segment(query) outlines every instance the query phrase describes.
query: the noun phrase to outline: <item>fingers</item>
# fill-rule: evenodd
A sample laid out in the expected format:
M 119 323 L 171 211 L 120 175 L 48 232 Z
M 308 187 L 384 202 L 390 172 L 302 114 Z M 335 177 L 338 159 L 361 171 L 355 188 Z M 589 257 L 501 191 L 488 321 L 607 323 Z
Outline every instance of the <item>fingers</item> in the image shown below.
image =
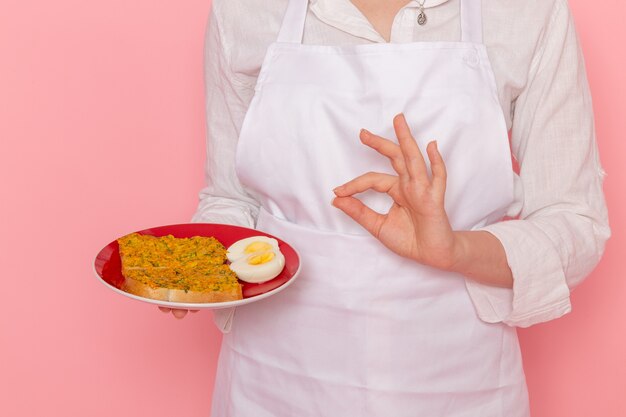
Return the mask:
M 403 113 L 398 113 L 393 120 L 393 125 L 399 145 L 387 139 L 372 133 L 365 129 L 362 129 L 359 136 L 363 143 L 390 159 L 393 169 L 397 172 L 399 176 L 405 180 L 408 178 L 420 181 L 428 181 L 427 169 L 425 161 L 416 141 L 412 135 Z
M 394 129 L 396 134 L 409 178 L 413 180 L 424 181 L 428 181 L 427 169 L 424 159 L 415 139 L 413 137 L 409 127 L 403 114 L 400 113 L 394 117 L 393 122 Z
M 389 194 L 395 201 L 398 196 L 396 192 L 397 188 L 393 186 L 396 186 L 399 177 L 387 174 L 373 172 L 369 172 L 358 177 L 334 189 L 334 193 L 339 197 L 346 197 L 372 189 L 376 191 Z
M 199 311 L 199 310 L 176 309 L 168 308 L 168 307 L 158 306 L 159 310 L 163 312 L 164 313 L 169 313 L 171 312 L 177 319 L 181 319 L 185 317 L 186 316 L 188 312 L 195 313 Z
M 359 135 L 361 142 L 370 147 L 389 159 L 394 170 L 400 175 L 406 174 L 406 169 L 404 159 L 400 147 L 395 143 L 387 139 L 372 133 L 365 129 L 362 129 Z
M 172 309 L 172 314 L 178 319 L 182 319 L 185 317 L 188 312 L 188 310 L 184 309 Z
M 385 216 L 378 213 L 365 205 L 359 199 L 349 196 L 344 197 L 336 197 L 333 201 L 333 205 L 341 210 L 373 235 L 378 238 L 382 226 L 384 222 Z
M 442 198 L 445 193 L 446 184 L 447 180 L 447 173 L 444 161 L 438 149 L 437 142 L 432 140 L 427 146 L 427 152 L 429 159 L 431 167 L 432 177 L 432 184 L 434 188 L 441 192 Z

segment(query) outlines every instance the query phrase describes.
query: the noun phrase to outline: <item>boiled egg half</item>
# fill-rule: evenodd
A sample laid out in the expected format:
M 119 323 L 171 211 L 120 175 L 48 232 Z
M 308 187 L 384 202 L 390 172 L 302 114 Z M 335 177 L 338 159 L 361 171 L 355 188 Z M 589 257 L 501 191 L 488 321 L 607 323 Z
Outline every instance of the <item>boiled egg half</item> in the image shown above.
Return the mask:
M 269 280 L 279 275 L 284 267 L 285 263 L 284 255 L 280 252 L 277 239 L 261 236 L 254 236 L 237 241 L 227 248 L 226 258 L 231 262 L 229 266 L 239 279 L 246 282 L 253 283 L 261 283 Z

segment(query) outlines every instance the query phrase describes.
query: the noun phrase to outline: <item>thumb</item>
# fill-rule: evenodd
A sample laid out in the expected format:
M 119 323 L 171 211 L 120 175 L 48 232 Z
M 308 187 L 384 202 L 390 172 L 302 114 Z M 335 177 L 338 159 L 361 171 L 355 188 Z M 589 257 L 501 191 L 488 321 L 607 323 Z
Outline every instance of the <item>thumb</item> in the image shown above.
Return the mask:
M 355 197 L 348 196 L 346 197 L 336 197 L 332 203 L 335 207 L 341 210 L 374 236 L 378 238 L 385 217 L 368 207 Z

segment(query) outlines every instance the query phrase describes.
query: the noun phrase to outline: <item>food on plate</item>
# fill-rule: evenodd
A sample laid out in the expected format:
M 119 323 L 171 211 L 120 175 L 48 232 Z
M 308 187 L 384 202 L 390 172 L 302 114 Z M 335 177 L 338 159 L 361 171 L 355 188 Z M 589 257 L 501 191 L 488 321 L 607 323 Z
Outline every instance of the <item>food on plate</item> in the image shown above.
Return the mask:
M 234 272 L 224 263 L 226 258 L 226 249 L 216 238 L 208 237 L 175 238 L 171 235 L 160 237 L 133 233 L 118 239 L 119 251 L 122 262 L 122 273 L 125 279 L 122 289 L 135 295 L 165 301 L 200 303 L 230 301 L 242 299 L 241 287 Z
M 128 270 L 125 274 L 125 281 L 123 289 L 128 292 L 139 296 L 166 301 L 193 303 L 207 303 L 240 300 L 242 296 L 241 286 L 238 282 L 235 275 L 226 264 L 214 265 L 210 268 L 196 269 L 150 268 Z
M 229 246 L 226 252 L 226 256 L 231 263 L 230 267 L 236 274 L 239 279 L 246 282 L 255 283 L 259 283 L 267 281 L 279 275 L 283 269 L 285 264 L 285 258 L 279 249 L 278 240 L 263 236 L 254 236 L 248 238 L 242 239 Z
M 176 238 L 171 235 L 160 237 L 132 233 L 119 239 L 118 239 L 120 255 L 123 263 L 122 267 L 127 270 L 135 268 L 158 267 L 174 268 L 219 265 L 225 263 L 226 249 L 215 237 L 206 237 L 196 236 L 189 238 Z

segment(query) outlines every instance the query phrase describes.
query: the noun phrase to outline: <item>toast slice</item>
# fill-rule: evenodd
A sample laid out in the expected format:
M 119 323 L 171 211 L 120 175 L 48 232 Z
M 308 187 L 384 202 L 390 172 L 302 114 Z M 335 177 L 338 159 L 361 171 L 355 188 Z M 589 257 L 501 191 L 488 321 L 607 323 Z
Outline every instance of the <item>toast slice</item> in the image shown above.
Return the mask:
M 176 238 L 172 236 L 156 237 L 134 233 L 118 239 L 120 256 L 122 261 L 122 273 L 125 278 L 122 290 L 139 296 L 166 301 L 196 303 L 208 303 L 238 300 L 243 298 L 241 288 L 234 272 L 225 263 L 226 248 L 213 237 Z

